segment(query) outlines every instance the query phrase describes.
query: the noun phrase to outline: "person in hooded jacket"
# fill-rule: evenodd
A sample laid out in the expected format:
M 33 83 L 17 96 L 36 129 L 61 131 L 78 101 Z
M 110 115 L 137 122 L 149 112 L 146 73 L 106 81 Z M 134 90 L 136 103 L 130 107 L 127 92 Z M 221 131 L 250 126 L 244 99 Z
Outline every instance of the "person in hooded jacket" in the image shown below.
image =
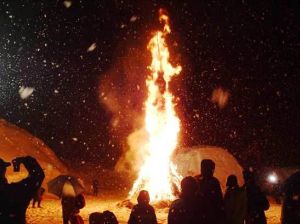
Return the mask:
M 153 207 L 149 204 L 150 200 L 150 197 L 148 191 L 144 190 L 141 190 L 137 198 L 138 204 L 133 207 L 129 218 L 128 224 L 157 224 L 157 221 L 155 211 Z

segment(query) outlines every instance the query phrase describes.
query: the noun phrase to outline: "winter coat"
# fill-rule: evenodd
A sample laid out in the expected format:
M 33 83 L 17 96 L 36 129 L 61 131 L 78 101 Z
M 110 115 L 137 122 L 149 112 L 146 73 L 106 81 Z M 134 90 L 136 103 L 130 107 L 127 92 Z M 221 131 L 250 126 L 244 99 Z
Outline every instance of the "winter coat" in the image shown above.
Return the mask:
M 296 173 L 290 176 L 286 181 L 283 188 L 284 194 L 284 200 L 283 202 L 281 220 L 282 218 L 282 224 L 299 224 L 300 222 L 300 172 L 296 172 Z
M 202 222 L 206 224 L 220 224 L 225 223 L 225 218 L 224 203 L 221 189 L 220 184 L 217 178 L 213 177 L 209 177 L 197 176 L 195 177 L 198 183 L 198 189 L 196 197 L 197 197 L 197 206 L 199 210 L 199 214 L 201 221 Z
M 138 204 L 134 206 L 131 212 L 128 224 L 157 224 L 157 221 L 154 208 L 151 205 L 147 204 Z
M 176 200 L 171 204 L 168 215 L 168 224 L 199 224 L 197 209 L 196 204 L 190 201 L 185 200 L 181 198 Z
M 62 197 L 62 202 L 61 200 L 62 206 L 63 217 L 64 223 L 68 223 L 69 220 L 72 224 L 80 224 L 82 223 L 82 219 L 79 214 L 81 208 L 82 209 L 85 205 L 85 199 L 83 195 L 81 194 L 77 195 L 79 196 L 74 197 L 68 196 Z
M 245 186 L 247 195 L 247 207 L 246 224 L 267 224 L 266 219 L 266 217 L 264 211 L 269 209 L 269 203 L 265 195 L 264 194 L 257 185 L 253 184 L 249 185 L 251 184 Z
M 236 187 L 234 188 L 228 188 L 225 193 L 224 199 L 225 209 L 227 224 L 244 224 L 245 216 L 246 218 L 247 206 L 247 199 L 246 192 L 245 188 Z

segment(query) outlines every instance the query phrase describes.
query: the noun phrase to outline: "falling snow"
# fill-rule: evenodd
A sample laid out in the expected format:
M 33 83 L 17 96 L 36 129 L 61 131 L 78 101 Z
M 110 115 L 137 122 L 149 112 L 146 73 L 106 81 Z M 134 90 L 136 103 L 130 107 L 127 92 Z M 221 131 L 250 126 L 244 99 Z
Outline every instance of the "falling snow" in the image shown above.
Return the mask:
M 72 5 L 72 1 L 66 1 L 68 0 L 64 1 L 63 3 L 66 8 L 70 8 Z
M 34 90 L 34 88 L 28 87 L 27 87 L 22 86 L 19 90 L 19 92 L 21 99 L 25 99 L 32 95 L 32 94 Z
M 265 160 L 270 165 L 299 165 L 299 98 L 299 16 L 297 0 L 290 3 L 262 1 L 256 4 L 249 1 L 224 3 L 218 2 L 184 1 L 53 1 L 13 1 L 5 0 L 0 2 L 1 20 L 0 55 L 0 117 L 26 129 L 42 139 L 68 164 L 84 161 L 88 164 L 99 164 L 112 169 L 126 148 L 125 143 L 126 136 L 136 128 L 139 118 L 143 113 L 143 99 L 145 99 L 145 85 L 144 78 L 147 72 L 146 66 L 149 59 L 146 48 L 151 32 L 160 26 L 156 21 L 158 8 L 163 7 L 169 12 L 171 25 L 174 29 L 169 43 L 172 48 L 172 63 L 181 63 L 184 72 L 171 85 L 172 92 L 176 97 L 177 112 L 183 122 L 179 140 L 181 145 L 219 145 L 226 148 L 236 155 L 243 163 L 254 162 L 261 165 Z M 229 93 L 228 100 L 224 94 L 212 100 L 213 91 L 219 88 Z
M 96 43 L 91 44 L 88 48 L 87 51 L 88 52 L 90 52 L 95 50 L 96 48 Z

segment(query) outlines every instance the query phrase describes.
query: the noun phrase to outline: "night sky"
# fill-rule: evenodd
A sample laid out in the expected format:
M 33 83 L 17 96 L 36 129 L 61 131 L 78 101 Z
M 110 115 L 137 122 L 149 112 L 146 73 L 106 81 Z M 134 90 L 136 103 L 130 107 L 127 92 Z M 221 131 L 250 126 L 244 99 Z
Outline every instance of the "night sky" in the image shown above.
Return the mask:
M 300 1 L 201 1 L 123 1 L 119 0 L 85 1 L 29 1 L 1 0 L 0 5 L 0 117 L 25 129 L 48 144 L 62 160 L 71 165 L 80 163 L 99 164 L 107 168 L 112 168 L 126 145 L 126 136 L 134 130 L 134 125 L 127 121 L 122 123 L 122 134 L 111 128 L 111 122 L 115 115 L 101 101 L 102 81 L 110 82 L 110 73 L 119 73 L 109 85 L 112 90 L 121 94 L 126 89 L 124 96 L 136 94 L 135 82 L 139 82 L 140 88 L 144 90 L 145 67 L 148 63 L 149 57 L 146 46 L 152 32 L 159 28 L 158 11 L 161 6 L 168 11 L 171 22 L 172 32 L 168 40 L 171 50 L 173 63 L 182 65 L 184 71 L 172 82 L 173 92 L 176 97 L 177 111 L 182 121 L 181 146 L 206 145 L 216 145 L 225 147 L 235 155 L 242 164 L 251 163 L 255 165 L 287 166 L 300 165 L 300 117 L 299 113 L 300 93 Z M 213 90 L 220 88 L 230 94 L 227 105 L 222 109 L 212 102 L 211 97 Z M 140 93 L 137 102 L 127 104 L 123 111 L 121 106 L 119 113 L 134 118 L 128 111 L 142 111 L 145 93 Z M 137 78 L 126 79 L 130 76 L 127 71 L 118 67 L 123 61 L 143 68 L 135 68 L 142 74 Z M 25 87 L 24 97 L 18 92 Z M 33 88 L 31 96 L 25 92 Z

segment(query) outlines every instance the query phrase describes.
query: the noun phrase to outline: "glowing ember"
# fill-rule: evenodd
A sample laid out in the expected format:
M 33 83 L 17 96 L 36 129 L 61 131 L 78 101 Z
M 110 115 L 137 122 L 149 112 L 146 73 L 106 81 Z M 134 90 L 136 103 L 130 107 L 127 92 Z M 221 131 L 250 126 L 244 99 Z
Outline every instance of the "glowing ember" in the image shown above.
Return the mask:
M 180 129 L 180 121 L 174 109 L 173 96 L 169 89 L 169 83 L 173 77 L 181 72 L 181 66 L 173 67 L 169 61 L 169 50 L 165 38 L 171 31 L 169 24 L 169 17 L 160 10 L 160 20 L 164 25 L 163 31 L 157 31 L 150 40 L 147 47 L 152 56 L 152 61 L 149 67 L 150 73 L 147 78 L 146 83 L 148 91 L 148 97 L 145 103 L 145 127 L 148 136 L 147 147 L 147 152 L 144 163 L 140 169 L 137 180 L 135 182 L 128 196 L 131 198 L 142 189 L 148 190 L 152 201 L 172 200 L 174 198 L 173 189 L 173 185 L 179 188 L 179 182 L 181 178 L 176 171 L 176 167 L 171 161 L 171 157 L 173 152 L 176 148 L 178 141 L 178 136 Z

